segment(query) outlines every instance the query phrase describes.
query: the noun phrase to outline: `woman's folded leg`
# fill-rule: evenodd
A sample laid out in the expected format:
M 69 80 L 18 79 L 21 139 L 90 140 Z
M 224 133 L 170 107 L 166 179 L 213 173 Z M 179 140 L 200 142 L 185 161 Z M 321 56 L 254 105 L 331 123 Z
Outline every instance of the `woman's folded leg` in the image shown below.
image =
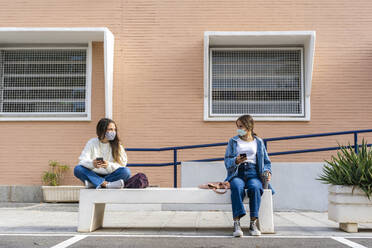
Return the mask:
M 81 165 L 77 165 L 74 169 L 74 175 L 78 178 L 84 183 L 87 180 L 95 186 L 96 188 L 102 184 L 102 183 L 106 180 L 91 170 Z
M 105 181 L 110 182 L 112 182 L 117 181 L 121 179 L 125 181 L 126 181 L 130 178 L 131 174 L 130 169 L 126 167 L 121 167 L 119 168 L 110 174 L 105 176 Z

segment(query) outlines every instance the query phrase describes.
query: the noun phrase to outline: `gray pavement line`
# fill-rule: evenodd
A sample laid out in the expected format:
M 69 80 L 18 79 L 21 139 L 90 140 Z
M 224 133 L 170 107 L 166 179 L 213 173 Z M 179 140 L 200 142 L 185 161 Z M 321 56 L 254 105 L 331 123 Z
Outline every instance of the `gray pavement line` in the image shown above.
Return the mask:
M 162 235 L 162 234 L 157 235 L 153 234 L 86 234 L 82 235 L 70 234 L 59 234 L 47 233 L 49 234 L 42 233 L 38 234 L 38 233 L 29 234 L 23 233 L 0 233 L 0 236 L 35 236 L 64 237 L 68 236 L 71 237 L 81 236 L 88 237 L 162 237 L 167 238 L 165 237 L 174 238 L 233 238 L 232 235 L 216 236 L 218 235 L 172 235 L 166 234 Z M 342 239 L 340 240 L 349 239 L 372 239 L 372 236 L 358 236 L 350 237 L 346 236 L 344 237 L 336 236 L 338 237 L 332 236 L 285 236 L 265 235 L 265 234 L 259 237 L 255 236 L 244 236 L 241 238 L 254 238 L 263 239 L 267 238 L 288 239 L 336 239 Z M 361 248 L 365 246 L 359 246 Z M 355 242 L 349 241 L 353 243 Z
M 30 209 L 38 207 L 44 204 L 42 203 L 38 204 L 37 204 L 30 206 L 20 208 L 22 209 Z
M 166 235 L 158 234 L 160 235 L 148 234 L 150 235 L 142 234 L 117 234 L 119 235 L 111 234 L 92 234 L 86 236 L 99 237 L 159 237 L 180 238 L 233 238 L 233 236 L 231 235 L 218 235 L 220 236 L 214 235 L 198 235 L 200 236 L 194 235 Z M 265 235 L 259 236 L 260 237 L 254 236 L 244 236 L 241 238 L 259 238 L 257 239 L 266 238 L 276 238 L 281 239 L 285 238 L 290 239 L 304 239 L 302 238 L 311 239 L 331 239 L 335 237 L 333 236 L 285 236 Z M 372 238 L 372 237 L 366 237 L 360 236 L 362 237 L 353 237 L 356 238 L 364 239 L 367 238 Z M 350 237 L 346 237 L 344 238 L 348 238 Z
M 328 226 L 329 225 L 328 222 L 320 220 L 309 215 L 305 215 L 307 214 L 303 212 L 297 212 L 298 214 L 302 216 L 313 220 L 319 223 L 324 224 Z
M 45 236 L 60 237 L 67 236 L 69 237 L 76 236 L 76 233 L 65 234 L 51 233 L 46 233 L 48 234 L 42 233 L 0 233 L 0 236 L 38 236 L 42 237 Z
M 310 231 L 309 231 L 305 228 L 301 226 L 300 226 L 295 222 L 290 219 L 285 217 L 279 213 L 275 215 L 279 218 L 281 218 L 292 224 L 294 225 L 292 226 L 295 226 L 300 230 L 304 232 L 311 233 Z
M 367 248 L 367 247 L 351 241 L 346 239 L 342 237 L 332 237 L 332 239 L 337 241 L 350 247 L 355 248 Z
M 68 247 L 73 244 L 87 237 L 86 235 L 77 235 L 73 237 L 58 244 L 50 248 L 64 248 Z
M 350 239 L 357 239 L 361 238 L 366 239 L 372 239 L 372 236 L 360 237 L 350 236 L 345 237 L 343 238 Z
M 20 211 L 30 209 L 41 206 L 42 205 L 43 205 L 41 202 L 40 204 L 36 204 L 31 206 L 21 207 L 1 207 L 0 210 L 11 210 Z

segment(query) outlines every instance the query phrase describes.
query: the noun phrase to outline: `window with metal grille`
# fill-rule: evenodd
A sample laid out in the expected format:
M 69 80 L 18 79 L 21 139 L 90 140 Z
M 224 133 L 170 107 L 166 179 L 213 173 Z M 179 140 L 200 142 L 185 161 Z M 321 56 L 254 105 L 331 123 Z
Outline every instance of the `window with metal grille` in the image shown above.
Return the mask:
M 58 117 L 62 118 L 69 117 L 87 117 L 87 48 L 0 48 L 0 117 Z
M 297 48 L 211 48 L 210 55 L 210 83 L 209 87 L 210 117 L 227 116 L 233 117 L 245 114 L 251 114 L 252 116 L 273 117 L 304 117 L 304 94 L 303 67 L 303 48 Z

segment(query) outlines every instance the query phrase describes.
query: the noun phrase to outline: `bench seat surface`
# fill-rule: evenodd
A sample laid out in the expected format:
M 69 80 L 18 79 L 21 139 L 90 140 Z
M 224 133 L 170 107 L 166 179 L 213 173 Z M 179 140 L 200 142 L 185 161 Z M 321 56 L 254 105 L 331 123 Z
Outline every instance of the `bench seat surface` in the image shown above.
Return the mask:
M 224 194 L 218 194 L 212 190 L 208 189 L 192 188 L 148 188 L 144 189 L 85 189 L 81 190 L 81 195 L 80 200 L 87 200 L 96 203 L 109 203 L 116 204 L 114 203 L 133 204 L 137 203 L 146 204 L 167 204 L 188 203 L 192 204 L 196 203 L 223 204 L 231 203 L 230 190 L 229 190 Z M 244 201 L 248 202 L 247 197 Z

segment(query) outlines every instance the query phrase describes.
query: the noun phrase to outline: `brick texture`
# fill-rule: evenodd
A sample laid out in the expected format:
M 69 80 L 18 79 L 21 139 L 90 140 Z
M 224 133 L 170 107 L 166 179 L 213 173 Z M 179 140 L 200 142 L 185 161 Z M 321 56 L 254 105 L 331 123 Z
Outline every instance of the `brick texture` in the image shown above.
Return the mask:
M 115 36 L 114 93 L 113 116 L 118 125 L 120 135 L 126 147 L 158 147 L 226 142 L 236 131 L 234 122 L 203 122 L 203 31 L 270 31 L 315 30 L 317 34 L 311 96 L 311 122 L 257 122 L 255 130 L 262 138 L 370 128 L 372 119 L 371 99 L 372 55 L 372 1 L 325 0 L 241 1 L 145 0 L 77 1 L 37 0 L 33 1 L 5 0 L 0 3 L 0 27 L 108 27 Z M 95 124 L 104 114 L 103 48 L 101 43 L 94 43 L 93 50 L 92 122 L 0 122 L 0 184 L 39 184 L 42 171 L 47 169 L 47 161 L 53 159 L 64 161 L 72 166 L 77 163 L 77 158 L 86 141 L 95 135 Z M 354 138 L 350 135 L 269 143 L 269 151 L 337 146 L 337 142 L 345 144 Z M 170 187 L 173 183 L 173 167 L 156 168 L 132 168 L 132 172 L 143 171 L 149 175 L 150 183 Z M 173 158 L 172 152 L 129 152 L 129 162 L 171 162 Z M 178 157 L 182 160 L 189 160 L 224 156 L 224 147 L 181 151 Z M 321 152 L 272 157 L 272 161 L 322 161 L 335 152 Z M 64 182 L 68 184 L 78 184 L 71 171 Z M 367 138 L 371 141 L 372 135 L 359 135 Z

